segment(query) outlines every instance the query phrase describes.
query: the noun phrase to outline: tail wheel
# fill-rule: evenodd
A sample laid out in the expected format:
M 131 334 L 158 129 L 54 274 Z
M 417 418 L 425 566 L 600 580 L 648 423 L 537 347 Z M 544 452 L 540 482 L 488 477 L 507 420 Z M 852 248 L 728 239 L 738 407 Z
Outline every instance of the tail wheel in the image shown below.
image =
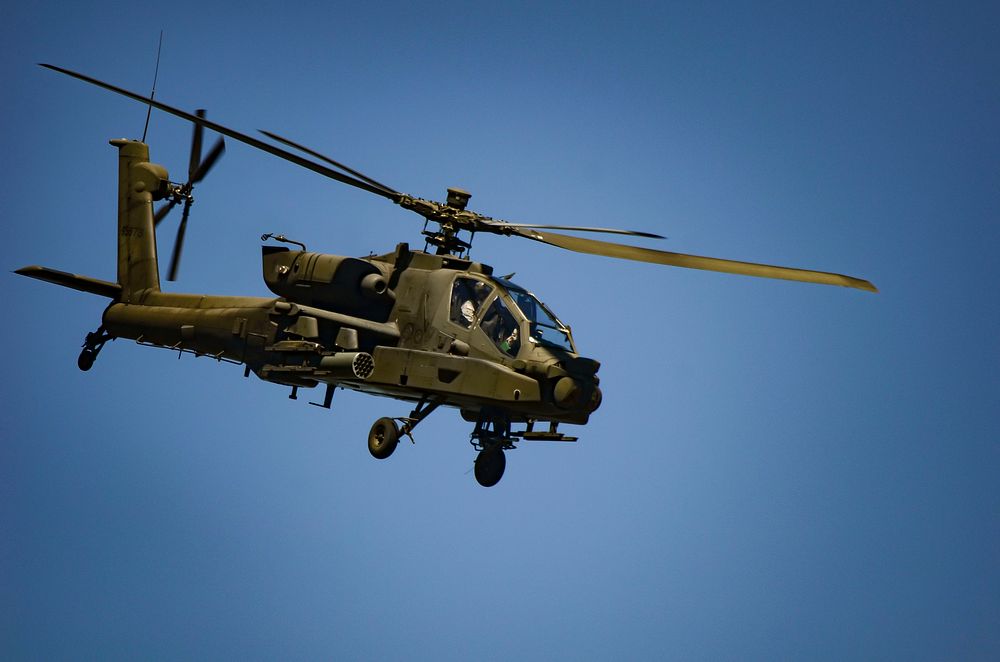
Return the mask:
M 399 429 L 395 421 L 392 418 L 384 417 L 377 420 L 373 425 L 370 431 L 368 439 L 368 448 L 372 456 L 378 459 L 386 459 L 392 454 L 398 444 L 399 434 Z
M 484 487 L 491 487 L 497 484 L 504 474 L 506 463 L 505 452 L 498 446 L 486 448 L 479 452 L 476 458 L 474 471 L 477 482 Z
M 97 353 L 94 349 L 88 348 L 84 348 L 81 352 L 78 358 L 78 366 L 81 371 L 89 371 L 93 365 L 96 359 Z

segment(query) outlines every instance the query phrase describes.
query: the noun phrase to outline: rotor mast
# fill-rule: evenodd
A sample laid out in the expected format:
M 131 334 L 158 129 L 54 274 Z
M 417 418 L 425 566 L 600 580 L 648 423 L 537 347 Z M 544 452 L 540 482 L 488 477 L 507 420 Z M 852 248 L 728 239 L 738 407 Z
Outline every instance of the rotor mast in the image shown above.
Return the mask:
M 466 241 L 458 237 L 458 233 L 464 230 L 474 235 L 478 225 L 484 220 L 493 220 L 465 209 L 471 195 L 468 191 L 449 187 L 446 204 L 402 194 L 397 203 L 403 208 L 417 213 L 425 218 L 425 227 L 422 233 L 425 237 L 427 243 L 436 247 L 436 254 L 460 257 L 471 248 L 471 239 Z M 437 230 L 427 229 L 428 224 L 437 224 Z

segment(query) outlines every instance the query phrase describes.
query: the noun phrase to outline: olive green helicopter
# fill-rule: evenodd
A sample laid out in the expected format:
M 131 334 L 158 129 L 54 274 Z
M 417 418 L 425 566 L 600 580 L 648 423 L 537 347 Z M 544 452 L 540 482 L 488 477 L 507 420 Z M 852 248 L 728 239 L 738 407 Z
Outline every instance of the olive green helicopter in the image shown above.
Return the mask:
M 470 193 L 450 187 L 445 203 L 409 196 L 306 147 L 270 132 L 261 132 L 284 148 L 209 121 L 201 109 L 191 114 L 155 100 L 154 95 L 141 95 L 60 67 L 40 65 L 125 96 L 191 122 L 194 128 L 187 183 L 172 182 L 165 167 L 152 163 L 144 140 L 113 139 L 119 155 L 117 282 L 112 282 L 38 266 L 21 267 L 16 273 L 111 299 L 98 330 L 87 334 L 77 365 L 88 371 L 107 342 L 118 338 L 245 366 L 244 374 L 289 387 L 294 400 L 299 388 L 326 387 L 320 406 L 330 409 L 336 387 L 413 402 L 408 416 L 379 418 L 370 428 L 367 447 L 374 458 L 388 459 L 401 437 L 409 437 L 421 421 L 442 405 L 459 409 L 463 418 L 474 425 L 469 441 L 477 452 L 473 472 L 480 485 L 491 487 L 501 479 L 506 465 L 505 452 L 522 440 L 577 441 L 557 429 L 561 423 L 583 425 L 602 402 L 597 360 L 579 355 L 570 328 L 531 292 L 468 256 L 476 232 L 528 239 L 571 251 L 658 264 L 878 291 L 869 281 L 837 274 L 675 253 L 551 232 L 557 230 L 664 238 L 652 233 L 606 228 L 521 224 L 488 217 L 467 209 Z M 359 258 L 308 251 L 305 245 L 279 234 L 262 235 L 263 281 L 276 297 L 213 296 L 164 292 L 160 287 L 155 229 L 178 203 L 183 208 L 166 280 L 175 281 L 195 187 L 225 151 L 222 136 L 202 159 L 202 136 L 206 128 L 348 185 L 382 197 L 423 217 L 424 250 L 413 250 L 404 242 L 385 254 Z M 153 201 L 165 201 L 154 212 Z

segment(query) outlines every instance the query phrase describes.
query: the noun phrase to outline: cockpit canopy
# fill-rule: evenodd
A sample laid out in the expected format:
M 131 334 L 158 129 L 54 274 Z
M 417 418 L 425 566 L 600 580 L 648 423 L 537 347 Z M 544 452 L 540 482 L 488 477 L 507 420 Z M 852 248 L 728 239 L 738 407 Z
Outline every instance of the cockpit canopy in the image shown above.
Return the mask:
M 560 348 L 576 354 L 575 348 L 569 328 L 556 317 L 549 308 L 528 291 L 508 280 L 500 278 L 494 278 L 498 283 L 504 287 L 525 319 L 530 323 L 532 341 Z
M 500 278 L 479 279 L 459 274 L 453 284 L 450 315 L 452 321 L 466 328 L 470 328 L 478 322 L 478 326 L 500 350 L 510 356 L 516 356 L 521 346 L 522 334 L 526 332 L 528 342 L 576 353 L 569 328 L 560 321 L 544 304 L 528 291 L 508 280 Z

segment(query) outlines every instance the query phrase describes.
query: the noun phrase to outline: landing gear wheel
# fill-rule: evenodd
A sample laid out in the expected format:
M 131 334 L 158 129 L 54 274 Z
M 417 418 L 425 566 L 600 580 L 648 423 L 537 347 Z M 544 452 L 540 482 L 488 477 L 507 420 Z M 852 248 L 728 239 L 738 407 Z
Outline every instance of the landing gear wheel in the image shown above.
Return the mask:
M 97 352 L 93 349 L 86 347 L 81 352 L 78 358 L 78 366 L 80 370 L 87 371 L 91 369 L 97 357 Z
M 94 364 L 99 353 L 108 340 L 113 340 L 113 337 L 106 331 L 102 325 L 97 331 L 87 333 L 83 344 L 83 348 L 78 358 L 77 364 L 80 370 L 87 371 L 91 369 Z
M 370 431 L 368 439 L 368 448 L 372 456 L 378 459 L 386 459 L 392 454 L 397 445 L 399 437 L 399 429 L 395 421 L 392 418 L 384 417 L 377 420 L 373 425 Z
M 474 471 L 477 482 L 484 487 L 491 487 L 497 484 L 503 476 L 505 470 L 506 462 L 505 454 L 502 448 L 498 447 L 482 449 L 476 458 Z

